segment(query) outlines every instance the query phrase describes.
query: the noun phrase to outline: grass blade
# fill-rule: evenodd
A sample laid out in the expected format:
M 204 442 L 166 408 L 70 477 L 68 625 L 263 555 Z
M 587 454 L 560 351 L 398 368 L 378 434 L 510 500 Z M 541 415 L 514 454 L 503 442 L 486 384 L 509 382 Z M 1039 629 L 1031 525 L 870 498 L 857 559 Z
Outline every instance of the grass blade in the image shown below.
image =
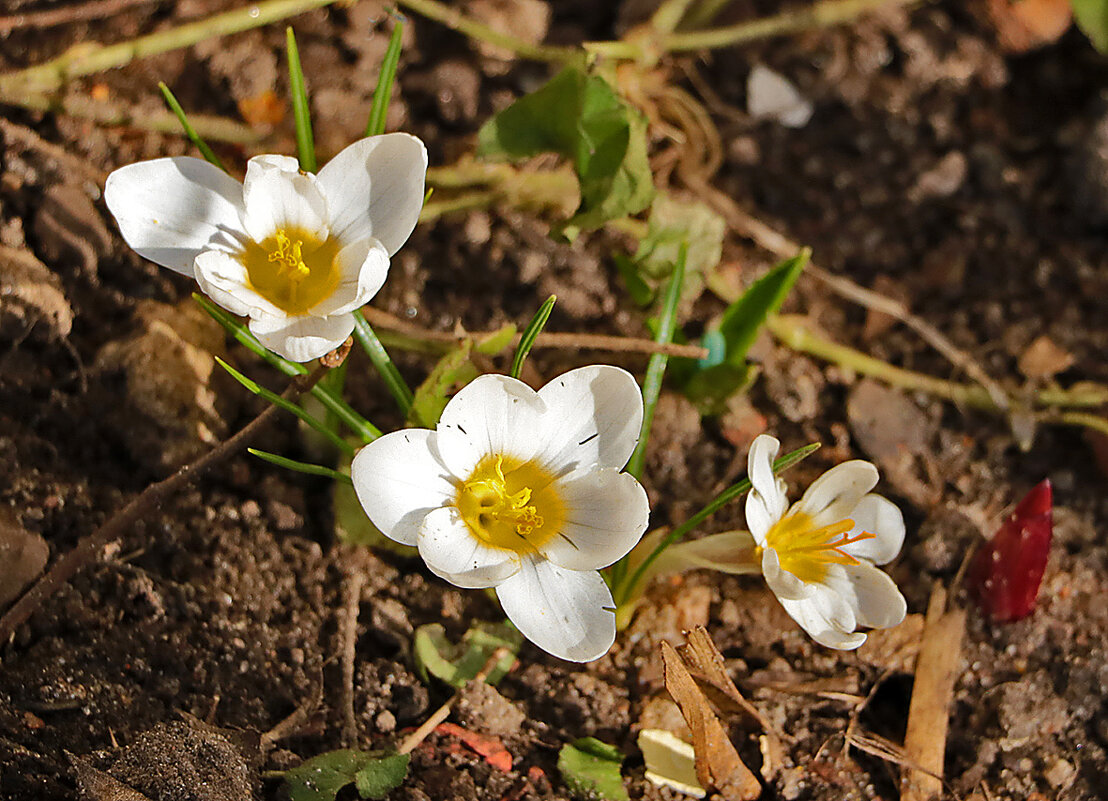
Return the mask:
M 354 335 L 372 361 L 398 405 L 404 417 L 407 418 L 412 408 L 413 394 L 373 330 L 360 311 L 354 311 L 355 326 Z
M 290 377 L 310 372 L 304 365 L 284 359 L 266 348 L 250 333 L 246 325 L 202 295 L 194 293 L 192 298 L 214 319 L 219 323 L 241 344 L 268 363 Z M 382 435 L 381 431 L 358 413 L 321 381 L 316 384 L 310 391 L 323 405 L 366 443 L 373 441 Z
M 332 468 L 321 465 L 298 461 L 272 453 L 253 448 L 246 448 L 249 453 L 269 463 L 291 470 L 302 473 L 327 477 L 337 481 L 352 485 L 352 480 L 350 476 Z
M 245 376 L 219 357 L 215 357 L 217 362 L 234 378 L 247 389 L 270 403 L 292 413 L 323 436 L 341 451 L 352 456 L 356 449 L 340 437 L 334 430 L 329 428 L 322 422 L 298 405 L 284 398 Z
M 557 299 L 556 295 L 551 295 L 543 304 L 531 320 L 523 332 L 515 353 L 509 373 L 512 378 L 519 378 L 524 361 L 538 336 L 546 325 Z
M 401 50 L 404 19 L 401 15 L 396 14 L 393 30 L 382 62 L 365 132 L 366 137 L 383 134 L 385 130 L 387 114 L 393 86 L 396 78 Z
M 287 41 L 287 51 L 290 85 L 290 91 L 294 116 L 299 164 L 301 169 L 307 172 L 316 172 L 317 167 L 308 96 L 298 50 L 293 30 L 291 26 L 286 28 Z
M 631 578 L 623 587 L 616 585 L 618 605 L 626 602 L 632 595 L 634 589 L 651 565 L 667 548 L 680 540 L 720 508 L 749 491 L 752 485 L 749 478 L 745 478 L 722 492 L 684 523 L 676 527 L 662 540 L 651 554 L 640 564 Z M 778 458 L 773 464 L 773 473 L 778 475 L 809 456 L 820 448 L 820 443 L 812 443 Z
M 627 472 L 639 479 L 644 468 L 646 451 L 652 427 L 653 419 L 669 357 L 665 354 L 657 353 L 651 356 L 643 382 L 644 416 L 639 441 L 626 468 Z M 688 248 L 687 243 L 683 243 L 670 280 L 660 317 L 658 329 L 655 341 L 660 344 L 671 344 L 676 328 L 676 316 L 684 279 Z
M 204 159 L 225 172 L 226 168 L 218 157 L 210 147 L 199 135 L 188 120 L 183 109 L 165 82 L 159 82 L 159 86 L 166 104 L 178 119 L 187 137 L 200 152 Z

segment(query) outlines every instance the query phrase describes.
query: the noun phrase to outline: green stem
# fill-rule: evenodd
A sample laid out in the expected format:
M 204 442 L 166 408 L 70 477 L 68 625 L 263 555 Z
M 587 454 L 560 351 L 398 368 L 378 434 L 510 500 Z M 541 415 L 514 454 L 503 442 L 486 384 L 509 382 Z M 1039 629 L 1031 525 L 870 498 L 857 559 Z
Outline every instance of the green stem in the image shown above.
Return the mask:
M 511 51 L 518 57 L 534 60 L 559 63 L 568 63 L 580 60 L 583 56 L 578 48 L 540 45 L 533 44 L 513 36 L 500 32 L 481 22 L 465 15 L 460 11 L 435 0 L 397 0 L 397 4 L 445 26 L 470 38 Z
M 354 335 L 372 361 L 401 410 L 406 419 L 412 407 L 413 394 L 373 330 L 359 310 L 354 315 L 355 324 Z
M 677 52 L 728 47 L 754 40 L 846 23 L 867 12 L 886 6 L 902 6 L 918 4 L 923 0 L 821 0 L 807 7 L 783 12 L 778 14 L 733 25 L 714 29 L 672 33 L 661 37 L 660 46 L 665 52 Z
M 190 46 L 206 39 L 244 31 L 331 4 L 336 0 L 269 0 L 249 5 L 188 24 L 107 46 L 90 43 L 75 46 L 56 58 L 39 65 L 0 76 L 0 99 L 27 94 L 49 93 L 61 87 L 70 79 L 125 65 L 137 59 Z
M 655 560 L 669 547 L 684 537 L 722 507 L 747 492 L 752 486 L 750 480 L 746 478 L 726 489 L 699 511 L 683 523 L 672 530 L 639 565 L 629 580 L 616 588 L 618 606 L 626 603 L 632 596 L 634 590 Z M 781 473 L 807 457 L 819 449 L 820 443 L 812 443 L 777 459 L 772 466 L 775 475 Z

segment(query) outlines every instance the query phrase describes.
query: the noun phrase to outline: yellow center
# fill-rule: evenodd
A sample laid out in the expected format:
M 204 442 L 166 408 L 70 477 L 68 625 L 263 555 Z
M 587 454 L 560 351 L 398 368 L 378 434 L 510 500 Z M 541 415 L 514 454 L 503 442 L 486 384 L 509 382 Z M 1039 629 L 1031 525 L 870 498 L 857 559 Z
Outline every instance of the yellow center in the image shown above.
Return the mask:
M 828 564 L 857 565 L 859 560 L 842 550 L 844 546 L 861 541 L 875 538 L 875 534 L 862 532 L 852 538 L 849 534 L 855 525 L 852 519 L 845 519 L 828 526 L 814 527 L 811 515 L 801 512 L 794 512 L 775 523 L 766 536 L 765 547 L 771 548 L 777 553 L 781 568 L 808 583 L 819 583 L 826 579 Z
M 533 552 L 559 533 L 565 520 L 565 508 L 556 490 L 553 475 L 531 462 L 523 462 L 508 456 L 489 454 L 481 459 L 467 479 L 458 486 L 455 504 L 470 532 L 483 543 L 491 547 L 522 553 Z
M 339 284 L 340 273 L 336 258 L 339 250 L 338 242 L 330 238 L 322 242 L 311 233 L 297 228 L 281 228 L 261 243 L 249 242 L 242 257 L 250 286 L 263 297 L 285 312 L 295 315 L 303 314 L 331 295 Z

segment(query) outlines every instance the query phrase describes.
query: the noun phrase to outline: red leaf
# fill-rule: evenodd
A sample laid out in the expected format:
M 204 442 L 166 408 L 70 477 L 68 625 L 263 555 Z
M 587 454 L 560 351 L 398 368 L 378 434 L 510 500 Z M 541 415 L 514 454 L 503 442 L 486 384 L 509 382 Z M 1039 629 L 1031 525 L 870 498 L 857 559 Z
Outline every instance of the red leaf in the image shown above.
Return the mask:
M 437 726 L 435 730 L 439 734 L 452 735 L 458 738 L 470 748 L 483 757 L 492 766 L 500 770 L 507 772 L 512 769 L 513 761 L 512 757 L 498 738 L 471 731 L 452 723 L 442 723 Z
M 1027 494 L 993 537 L 976 554 L 968 574 L 968 586 L 983 610 L 995 622 L 1009 622 L 1025 617 L 1033 611 L 1048 557 L 1052 535 L 1052 489 L 1049 480 L 1044 480 Z

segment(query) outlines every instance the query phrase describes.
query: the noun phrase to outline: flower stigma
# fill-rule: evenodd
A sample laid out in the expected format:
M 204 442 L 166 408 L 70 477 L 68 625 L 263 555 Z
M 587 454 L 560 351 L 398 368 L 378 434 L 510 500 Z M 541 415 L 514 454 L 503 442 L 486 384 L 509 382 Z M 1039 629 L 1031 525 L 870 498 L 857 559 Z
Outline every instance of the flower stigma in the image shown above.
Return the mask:
M 554 477 L 545 470 L 531 462 L 522 462 L 509 456 L 490 454 L 480 460 L 468 478 L 459 485 L 455 505 L 468 529 L 477 539 L 488 546 L 520 553 L 534 552 L 559 532 L 564 521 L 564 506 L 555 489 Z
M 764 548 L 771 548 L 777 553 L 781 569 L 808 583 L 822 583 L 826 578 L 828 564 L 855 565 L 860 564 L 859 560 L 841 549 L 845 546 L 858 542 L 876 538 L 875 534 L 863 531 L 852 538 L 849 533 L 855 526 L 854 520 L 848 518 L 827 526 L 815 527 L 811 516 L 803 512 L 794 512 L 775 523 L 766 535 Z
M 295 228 L 280 228 L 260 243 L 248 242 L 242 257 L 250 286 L 262 296 L 286 313 L 298 315 L 305 313 L 332 294 L 338 285 L 340 273 L 336 260 L 339 248 L 336 240 L 319 241 L 313 233 Z

